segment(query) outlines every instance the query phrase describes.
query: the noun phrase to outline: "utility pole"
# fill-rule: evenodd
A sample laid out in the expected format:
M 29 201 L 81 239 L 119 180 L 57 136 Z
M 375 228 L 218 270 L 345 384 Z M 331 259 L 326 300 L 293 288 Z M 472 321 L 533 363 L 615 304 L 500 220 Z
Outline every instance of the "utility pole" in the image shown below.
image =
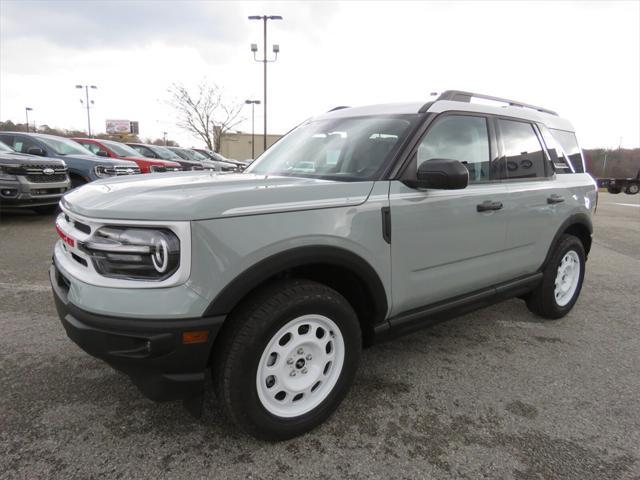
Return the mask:
M 252 159 L 255 159 L 255 130 L 254 126 L 255 114 L 255 105 L 261 103 L 260 100 L 245 100 L 245 104 L 251 104 L 252 108 L 252 130 L 251 134 L 252 152 Z
M 91 137 L 91 133 L 90 110 L 90 105 L 94 104 L 93 100 L 89 101 L 89 88 L 96 90 L 98 86 L 92 85 L 76 85 L 75 88 L 80 89 L 84 88 L 85 90 L 86 101 L 80 100 L 81 103 L 85 103 L 87 112 L 87 116 L 88 136 Z
M 29 131 L 29 116 L 28 112 L 33 110 L 33 108 L 29 107 L 25 107 L 26 123 L 26 128 L 27 134 Z
M 161 133 L 163 133 L 163 136 L 164 146 L 167 146 L 167 133 L 169 133 L 165 131 Z
M 263 62 L 263 78 L 264 76 L 263 87 L 264 91 L 263 96 L 264 124 L 264 132 L 263 147 L 265 151 L 267 148 L 267 63 L 273 62 L 277 61 L 277 56 L 279 52 L 279 44 L 273 44 L 273 51 L 275 55 L 275 59 L 269 60 L 267 58 L 267 20 L 282 20 L 283 16 L 275 15 L 268 16 L 266 15 L 254 15 L 247 18 L 251 20 L 263 20 L 263 59 L 259 61 L 256 57 L 257 50 L 257 44 L 251 44 L 251 50 L 254 55 L 254 61 Z

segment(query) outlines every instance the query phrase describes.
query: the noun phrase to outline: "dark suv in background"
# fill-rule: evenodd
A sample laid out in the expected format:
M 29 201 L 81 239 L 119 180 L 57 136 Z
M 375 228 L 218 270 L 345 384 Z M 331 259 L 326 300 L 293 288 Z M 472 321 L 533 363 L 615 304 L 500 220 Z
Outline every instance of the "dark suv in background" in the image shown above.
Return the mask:
M 18 153 L 0 141 L 0 207 L 15 207 L 35 210 L 38 213 L 51 213 L 55 210 L 61 197 L 71 187 L 65 163 L 60 160 L 40 157 Z
M 203 170 L 202 164 L 198 162 L 184 159 L 167 148 L 166 147 L 148 144 L 136 143 L 127 143 L 127 145 L 139 152 L 144 157 L 156 159 L 160 159 L 177 162 L 186 170 Z
M 97 156 L 82 146 L 70 139 L 51 135 L 43 134 L 19 132 L 0 132 L 0 140 L 18 152 L 37 156 L 55 158 L 62 160 L 66 163 L 71 183 L 73 188 L 100 178 L 123 175 L 140 174 L 140 169 L 134 162 L 123 160 L 106 158 Z
M 200 153 L 194 150 L 180 147 L 166 147 L 185 160 L 189 160 L 199 162 L 206 169 L 225 172 L 234 172 L 238 170 L 235 164 L 228 162 L 216 160 L 212 160 L 211 158 Z

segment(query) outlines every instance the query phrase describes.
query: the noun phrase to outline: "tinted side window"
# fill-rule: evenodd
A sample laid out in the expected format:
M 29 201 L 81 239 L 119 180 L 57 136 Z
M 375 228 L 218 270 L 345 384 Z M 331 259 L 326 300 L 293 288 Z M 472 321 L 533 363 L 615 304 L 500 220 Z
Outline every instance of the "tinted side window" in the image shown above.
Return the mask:
M 563 149 L 557 141 L 543 124 L 538 124 L 544 142 L 552 162 L 555 171 L 559 173 L 572 173 L 571 165 L 565 154 Z
M 582 156 L 582 152 L 578 144 L 575 134 L 572 132 L 550 129 L 551 132 L 554 137 L 560 144 L 569 158 L 576 173 L 584 173 L 584 168 Z
M 79 142 L 80 144 L 92 152 L 92 153 L 97 154 L 98 151 L 102 150 L 98 145 L 90 142 Z
M 39 148 L 39 146 L 31 139 L 27 137 L 16 136 L 14 138 L 12 147 L 18 152 L 23 153 L 27 153 L 28 149 L 34 147 Z
M 10 147 L 13 148 L 14 140 L 14 135 L 0 134 L 0 141 L 1 141 Z
M 150 158 L 156 158 L 156 155 L 149 149 L 143 146 L 137 145 L 131 145 L 131 147 L 138 151 L 141 154 L 145 157 Z
M 417 156 L 417 167 L 423 162 L 435 159 L 449 159 L 461 161 L 469 171 L 469 183 L 490 180 L 490 152 L 487 121 L 485 117 L 454 115 L 447 115 L 435 121 L 418 147 Z
M 525 179 L 546 177 L 545 164 L 545 155 L 532 125 L 526 122 L 498 119 L 498 125 L 501 135 L 501 140 L 503 148 L 504 161 L 506 165 L 507 178 L 518 178 Z

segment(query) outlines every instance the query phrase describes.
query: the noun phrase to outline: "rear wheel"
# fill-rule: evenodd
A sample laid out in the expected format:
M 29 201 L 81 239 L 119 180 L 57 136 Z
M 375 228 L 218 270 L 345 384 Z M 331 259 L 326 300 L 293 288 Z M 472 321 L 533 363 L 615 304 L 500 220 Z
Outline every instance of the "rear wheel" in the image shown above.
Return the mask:
M 573 307 L 579 296 L 583 281 L 585 269 L 585 254 L 583 245 L 577 237 L 565 234 L 559 240 L 543 272 L 543 279 L 541 283 L 526 299 L 526 304 L 530 311 L 544 318 L 551 319 L 557 319 L 566 315 Z
M 619 194 L 621 191 L 621 187 L 613 186 L 608 186 L 607 189 L 608 193 L 613 194 Z
M 361 334 L 358 319 L 351 305 L 337 291 L 318 283 L 305 280 L 288 280 L 274 284 L 254 294 L 230 317 L 214 354 L 213 365 L 214 388 L 223 409 L 236 424 L 255 437 L 270 440 L 283 440 L 305 433 L 320 424 L 335 410 L 346 394 L 355 376 L 361 349 Z
M 636 183 L 631 183 L 633 184 L 628 185 L 625 190 L 625 193 L 632 195 L 638 194 L 640 190 L 640 184 Z

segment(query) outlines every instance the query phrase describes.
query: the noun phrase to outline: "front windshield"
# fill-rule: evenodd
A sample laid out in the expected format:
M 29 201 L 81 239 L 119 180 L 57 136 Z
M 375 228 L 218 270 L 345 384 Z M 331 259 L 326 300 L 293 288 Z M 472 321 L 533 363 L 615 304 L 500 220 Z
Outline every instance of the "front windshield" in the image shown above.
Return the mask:
M 162 159 L 169 160 L 181 160 L 181 157 L 179 156 L 174 152 L 164 147 L 160 146 L 153 146 L 153 151 L 157 153 Z
M 131 147 L 127 145 L 112 141 L 101 141 L 117 155 L 121 157 L 140 157 L 140 153 Z
M 37 138 L 44 143 L 58 155 L 84 155 L 95 156 L 92 152 L 74 141 L 63 138 L 41 137 Z
M 355 117 L 312 121 L 297 128 L 270 148 L 245 171 L 256 174 L 301 176 L 349 181 L 368 180 L 378 172 L 389 156 L 396 151 L 407 136 L 418 119 L 418 115 L 405 115 L 401 116 Z
M 9 147 L 9 146 L 4 143 L 0 141 L 0 152 L 9 153 L 15 153 L 15 151 Z

